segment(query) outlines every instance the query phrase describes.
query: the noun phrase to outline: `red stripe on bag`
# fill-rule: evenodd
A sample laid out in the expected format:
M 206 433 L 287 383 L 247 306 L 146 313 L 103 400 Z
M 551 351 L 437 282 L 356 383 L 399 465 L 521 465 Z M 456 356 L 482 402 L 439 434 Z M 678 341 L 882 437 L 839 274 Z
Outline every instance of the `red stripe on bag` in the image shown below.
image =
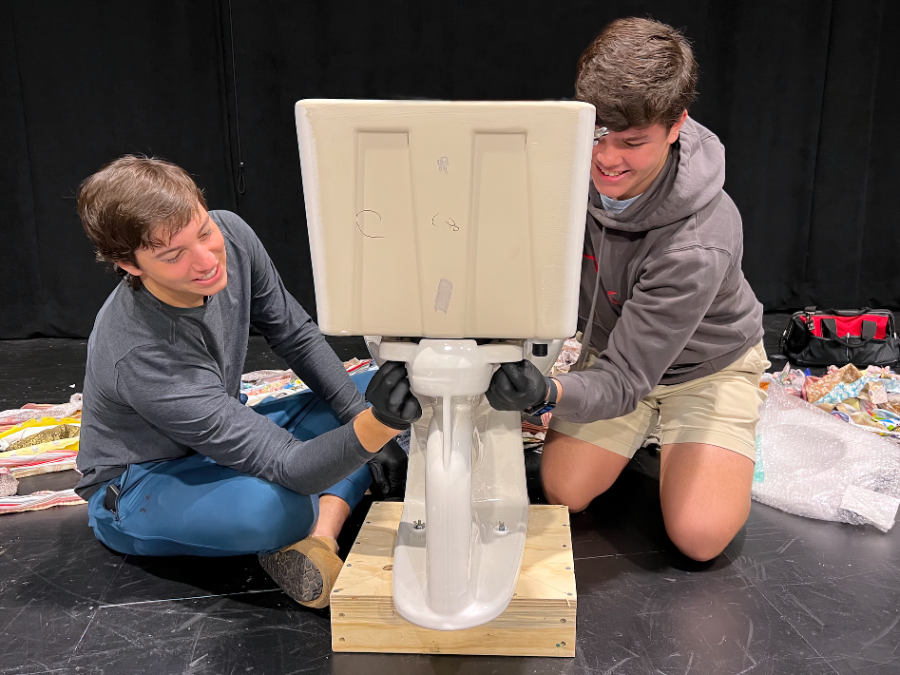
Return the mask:
M 818 337 L 823 337 L 822 330 L 822 320 L 833 319 L 835 322 L 839 337 L 843 338 L 849 336 L 861 337 L 862 321 L 870 321 L 876 323 L 875 339 L 885 339 L 889 319 L 885 316 L 871 315 L 864 315 L 853 317 L 818 315 L 812 317 L 814 324 L 812 334 Z

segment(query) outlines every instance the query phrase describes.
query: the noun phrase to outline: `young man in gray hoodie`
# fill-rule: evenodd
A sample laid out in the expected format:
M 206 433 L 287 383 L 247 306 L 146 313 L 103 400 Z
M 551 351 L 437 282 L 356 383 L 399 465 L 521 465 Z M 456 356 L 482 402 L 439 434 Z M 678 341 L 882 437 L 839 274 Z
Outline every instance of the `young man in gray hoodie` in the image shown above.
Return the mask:
M 687 40 L 671 27 L 652 20 L 629 18 L 610 23 L 580 57 L 576 85 L 577 97 L 596 106 L 596 123 L 578 319 L 584 342 L 581 358 L 569 374 L 547 379 L 529 363 L 506 364 L 494 375 L 488 397 L 495 409 L 539 411 L 553 408 L 553 418 L 542 456 L 542 479 L 546 497 L 579 512 L 611 486 L 658 421 L 661 427 L 660 497 L 666 529 L 673 542 L 686 556 L 703 561 L 716 557 L 731 540 L 749 515 L 759 405 L 765 398 L 757 383 L 768 365 L 762 343 L 762 308 L 741 272 L 742 229 L 739 211 L 723 189 L 725 171 L 724 148 L 716 136 L 687 115 L 694 96 L 698 69 Z

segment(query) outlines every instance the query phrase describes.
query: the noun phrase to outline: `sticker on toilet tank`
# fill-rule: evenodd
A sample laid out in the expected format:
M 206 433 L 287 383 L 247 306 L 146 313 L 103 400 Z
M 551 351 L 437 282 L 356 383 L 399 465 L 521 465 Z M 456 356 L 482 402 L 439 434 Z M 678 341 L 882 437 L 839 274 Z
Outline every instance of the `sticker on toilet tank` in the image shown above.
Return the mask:
M 439 282 L 434 307 L 435 311 L 441 311 L 446 314 L 448 310 L 451 298 L 453 283 L 443 277 Z

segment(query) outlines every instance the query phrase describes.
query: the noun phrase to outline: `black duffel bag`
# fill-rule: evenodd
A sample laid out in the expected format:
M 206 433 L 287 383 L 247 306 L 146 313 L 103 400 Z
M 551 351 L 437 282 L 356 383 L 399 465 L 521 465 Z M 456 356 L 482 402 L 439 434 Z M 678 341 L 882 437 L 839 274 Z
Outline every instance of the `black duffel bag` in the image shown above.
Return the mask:
M 900 362 L 900 343 L 896 334 L 893 313 L 888 310 L 873 310 L 866 308 L 855 310 L 818 310 L 814 307 L 809 307 L 793 314 L 783 333 L 780 345 L 782 354 L 793 364 L 800 366 L 841 366 L 851 363 L 861 368 L 871 365 L 882 366 L 897 366 Z

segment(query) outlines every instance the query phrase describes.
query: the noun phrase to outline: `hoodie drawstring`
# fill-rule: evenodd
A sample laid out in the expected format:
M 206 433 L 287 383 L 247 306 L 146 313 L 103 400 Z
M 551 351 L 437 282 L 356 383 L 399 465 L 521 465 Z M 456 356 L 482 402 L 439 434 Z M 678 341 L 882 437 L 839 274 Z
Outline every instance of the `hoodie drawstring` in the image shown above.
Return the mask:
M 603 253 L 605 246 L 605 227 L 601 227 L 601 239 L 599 251 L 595 251 L 596 255 L 596 278 L 591 307 L 582 337 L 582 348 L 578 359 L 572 370 L 583 370 L 589 353 L 590 340 L 593 327 L 593 322 L 600 285 L 600 265 L 603 258 Z

